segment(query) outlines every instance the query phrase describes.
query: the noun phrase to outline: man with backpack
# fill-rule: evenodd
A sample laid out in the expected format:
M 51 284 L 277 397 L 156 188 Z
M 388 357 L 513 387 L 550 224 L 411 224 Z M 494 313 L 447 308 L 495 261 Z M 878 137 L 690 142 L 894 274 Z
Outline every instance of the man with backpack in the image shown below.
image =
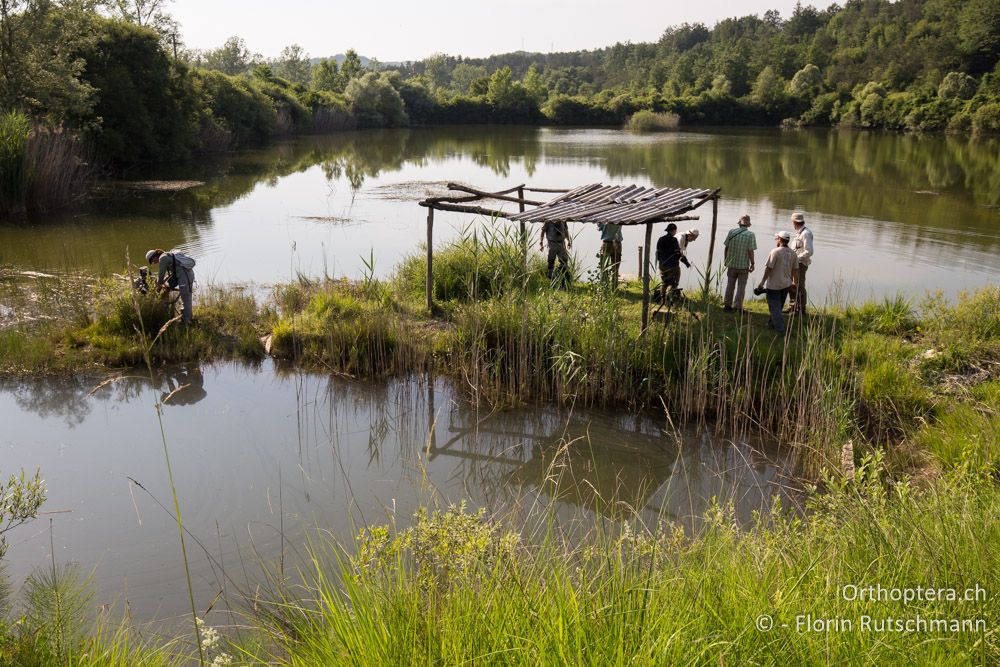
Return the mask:
M 177 250 L 165 251 L 161 249 L 147 251 L 145 258 L 149 264 L 158 264 L 158 271 L 155 287 L 159 293 L 167 286 L 178 289 L 182 305 L 182 322 L 189 325 L 192 321 L 192 290 L 195 278 L 193 269 L 196 263 L 194 259 Z

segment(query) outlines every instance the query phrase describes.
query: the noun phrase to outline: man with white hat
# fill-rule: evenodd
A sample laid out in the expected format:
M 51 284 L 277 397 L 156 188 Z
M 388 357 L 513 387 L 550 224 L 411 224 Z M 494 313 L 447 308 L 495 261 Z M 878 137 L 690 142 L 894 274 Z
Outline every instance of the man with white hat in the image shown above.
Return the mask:
M 797 256 L 798 260 L 798 274 L 796 282 L 796 288 L 790 292 L 790 311 L 799 314 L 805 314 L 807 301 L 806 282 L 806 274 L 811 262 L 813 254 L 813 233 L 805 224 L 804 213 L 797 212 L 792 215 L 791 219 L 796 232 L 790 246 Z
M 749 229 L 751 225 L 750 216 L 745 214 L 739 219 L 738 226 L 729 231 L 724 242 L 725 252 L 724 263 L 727 269 L 727 277 L 724 300 L 724 310 L 729 311 L 733 310 L 742 311 L 744 295 L 749 273 L 754 272 L 754 251 L 757 247 L 754 233 Z
M 785 327 L 782 310 L 786 296 L 790 289 L 794 289 L 798 268 L 797 255 L 789 246 L 791 235 L 788 231 L 781 231 L 774 235 L 776 240 L 775 247 L 769 254 L 762 279 L 755 292 L 765 291 L 770 315 L 767 326 L 773 328 L 779 333 L 784 333 Z
M 161 249 L 150 249 L 145 256 L 147 263 L 157 265 L 158 269 L 155 287 L 158 293 L 169 287 L 178 289 L 182 306 L 182 324 L 190 324 L 192 320 L 192 292 L 195 279 L 193 270 L 196 264 L 195 260 L 184 253 L 177 250 L 165 251 Z

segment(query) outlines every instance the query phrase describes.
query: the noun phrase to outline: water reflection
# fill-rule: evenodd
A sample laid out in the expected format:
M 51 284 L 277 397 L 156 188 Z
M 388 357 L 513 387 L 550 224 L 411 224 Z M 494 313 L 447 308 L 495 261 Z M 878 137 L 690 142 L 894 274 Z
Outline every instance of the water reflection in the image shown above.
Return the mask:
M 732 500 L 740 521 L 748 521 L 776 495 L 793 505 L 780 458 L 745 443 L 732 443 L 693 433 L 680 438 L 665 432 L 656 417 L 542 407 L 488 413 L 475 411 L 443 381 L 420 379 L 371 384 L 306 374 L 222 365 L 171 369 L 150 386 L 148 379 L 126 378 L 94 390 L 95 382 L 33 381 L 0 389 L 4 470 L 42 468 L 50 491 L 46 509 L 68 511 L 52 515 L 57 557 L 94 569 L 102 603 L 118 596 L 126 587 L 133 612 L 141 619 L 181 613 L 187 605 L 175 525 L 166 509 L 170 499 L 154 402 L 164 398 L 163 423 L 186 527 L 201 543 L 212 545 L 207 554 L 190 547 L 199 607 L 207 606 L 222 584 L 217 564 L 285 558 L 292 568 L 310 534 L 320 528 L 346 540 L 361 524 L 393 521 L 404 527 L 420 504 L 460 501 L 525 518 L 544 509 L 566 525 L 637 516 L 648 522 L 671 520 L 691 528 L 714 499 Z M 7 560 L 15 581 L 48 558 L 48 528 L 38 523 L 17 530 Z M 75 405 L 64 413 L 53 407 Z

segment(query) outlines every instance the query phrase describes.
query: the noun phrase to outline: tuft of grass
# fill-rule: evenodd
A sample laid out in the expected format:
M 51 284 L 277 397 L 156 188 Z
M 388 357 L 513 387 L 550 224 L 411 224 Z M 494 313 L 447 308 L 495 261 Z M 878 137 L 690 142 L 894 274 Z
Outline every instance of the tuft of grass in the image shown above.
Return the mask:
M 669 112 L 654 112 L 650 110 L 640 110 L 629 117 L 625 124 L 625 128 L 632 131 L 641 132 L 646 132 L 669 131 L 678 129 L 680 122 L 680 115 Z

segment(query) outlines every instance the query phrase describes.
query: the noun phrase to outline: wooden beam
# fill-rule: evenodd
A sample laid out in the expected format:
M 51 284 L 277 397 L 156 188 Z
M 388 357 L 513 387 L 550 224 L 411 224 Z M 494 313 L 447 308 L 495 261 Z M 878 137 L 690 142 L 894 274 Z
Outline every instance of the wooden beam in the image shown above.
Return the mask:
M 704 297 L 707 304 L 711 282 L 711 272 L 713 267 L 714 247 L 716 240 L 718 216 L 718 189 L 712 201 L 713 210 L 712 213 L 712 224 L 709 245 L 707 265 L 705 269 L 705 274 Z
M 522 204 L 530 204 L 536 206 L 541 206 L 544 202 L 533 200 L 525 200 L 523 193 L 523 186 L 512 189 L 518 191 L 518 197 L 507 196 L 507 191 L 492 193 L 461 185 L 448 183 L 449 189 L 470 193 L 476 195 L 481 199 L 492 199 L 517 203 Z
M 427 307 L 429 312 L 433 312 L 433 232 L 434 208 L 428 208 L 427 223 L 427 242 L 426 295 Z
M 644 258 L 642 270 L 643 286 L 642 320 L 641 325 L 643 331 L 645 331 L 648 325 L 650 281 L 649 271 L 650 249 L 653 223 L 647 223 L 645 235 Z
M 502 211 L 474 206 L 469 206 L 436 202 L 431 203 L 423 201 L 418 204 L 433 210 L 433 209 L 448 211 L 470 213 L 493 217 L 508 218 L 509 214 Z
M 572 190 L 566 189 L 537 188 L 524 187 L 523 189 L 530 192 L 549 193 L 558 193 L 558 194 L 570 192 Z

